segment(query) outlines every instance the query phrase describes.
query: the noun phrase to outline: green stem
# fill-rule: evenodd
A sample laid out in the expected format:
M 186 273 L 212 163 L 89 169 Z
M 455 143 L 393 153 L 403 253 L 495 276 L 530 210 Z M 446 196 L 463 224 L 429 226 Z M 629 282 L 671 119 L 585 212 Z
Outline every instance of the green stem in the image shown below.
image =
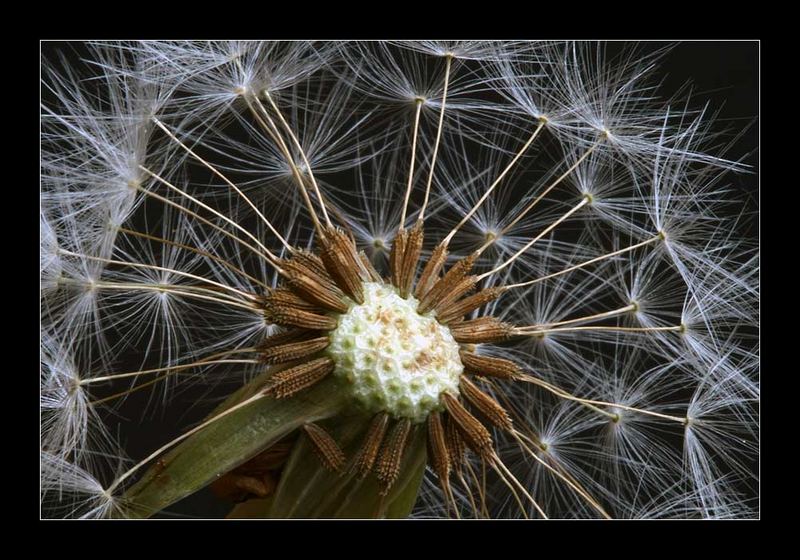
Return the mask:
M 287 399 L 265 398 L 223 417 L 192 436 L 157 461 L 142 478 L 123 495 L 126 517 L 148 517 L 202 488 L 264 450 L 305 423 L 318 421 L 337 415 L 346 404 L 346 394 L 334 379 L 330 378 L 304 392 Z M 263 386 L 263 380 L 259 378 L 233 395 L 215 413 L 242 401 Z

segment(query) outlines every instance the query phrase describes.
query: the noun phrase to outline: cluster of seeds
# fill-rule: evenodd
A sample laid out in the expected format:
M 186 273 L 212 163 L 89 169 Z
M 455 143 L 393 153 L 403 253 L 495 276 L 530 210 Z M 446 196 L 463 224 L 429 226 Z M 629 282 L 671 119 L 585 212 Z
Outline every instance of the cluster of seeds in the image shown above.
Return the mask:
M 448 329 L 439 324 L 433 317 L 417 314 L 417 300 L 412 296 L 404 300 L 392 286 L 380 283 L 366 283 L 365 288 L 365 302 L 352 308 L 340 317 L 338 327 L 332 332 L 329 353 L 336 363 L 335 374 L 344 379 L 359 402 L 370 412 L 391 411 L 394 416 L 410 418 L 414 422 L 423 422 L 431 411 L 442 409 L 439 396 L 446 391 L 458 395 L 458 379 L 463 369 L 459 357 L 459 348 Z
M 448 497 L 450 468 L 462 464 L 466 447 L 491 462 L 494 456 L 491 433 L 464 405 L 464 400 L 495 426 L 511 431 L 511 420 L 505 409 L 468 377 L 477 375 L 510 380 L 521 370 L 511 361 L 474 354 L 474 344 L 502 341 L 514 335 L 514 327 L 487 316 L 465 321 L 463 316 L 502 293 L 497 289 L 472 294 L 478 277 L 469 275 L 477 254 L 458 261 L 442 275 L 448 244 L 440 242 L 415 284 L 423 235 L 420 221 L 409 231 L 401 229 L 391 247 L 392 276 L 384 280 L 344 232 L 328 226 L 320 240 L 320 254 L 299 251 L 281 264 L 289 281 L 265 297 L 264 308 L 267 319 L 287 329 L 266 339 L 261 352 L 265 362 L 291 366 L 274 374 L 265 393 L 276 398 L 288 398 L 333 374 L 343 379 L 356 405 L 374 415 L 354 466 L 363 477 L 375 470 L 384 495 L 396 480 L 412 424 L 427 423 L 430 460 Z M 323 428 L 310 424 L 305 430 L 326 467 L 338 469 L 344 465 L 343 452 Z

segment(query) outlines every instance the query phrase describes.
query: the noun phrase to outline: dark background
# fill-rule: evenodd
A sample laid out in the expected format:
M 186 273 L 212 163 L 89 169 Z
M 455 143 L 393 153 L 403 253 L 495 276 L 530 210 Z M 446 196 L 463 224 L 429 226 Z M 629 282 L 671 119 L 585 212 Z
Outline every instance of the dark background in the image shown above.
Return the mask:
M 748 129 L 725 155 L 728 159 L 739 160 L 752 167 L 752 173 L 728 174 L 727 182 L 738 191 L 751 212 L 757 212 L 759 205 L 758 197 L 759 93 L 759 43 L 755 41 L 686 41 L 672 44 L 671 49 L 660 62 L 660 75 L 664 78 L 660 92 L 663 97 L 668 97 L 687 85 L 691 84 L 691 106 L 696 108 L 708 103 L 711 114 L 717 112 L 716 130 L 727 130 L 731 139 L 744 128 Z M 148 398 L 146 391 L 133 394 L 125 404 L 123 416 L 136 422 L 136 428 L 120 431 L 121 441 L 129 456 L 133 458 L 144 457 L 164 442 L 163 437 L 165 426 L 186 425 L 203 417 L 204 410 L 186 412 L 194 398 L 207 399 L 201 388 L 181 392 L 171 407 L 149 407 L 150 411 L 156 410 L 156 414 L 149 414 L 140 422 L 134 411 L 146 405 Z M 207 489 L 172 506 L 163 517 L 223 517 L 230 506 L 215 499 Z M 79 43 L 45 42 L 41 44 L 42 55 L 49 58 L 61 53 L 71 62 L 76 61 L 87 52 Z M 642 51 L 663 47 L 665 43 L 641 43 Z M 758 236 L 757 222 L 753 221 L 747 230 L 747 236 Z M 609 54 L 622 47 L 624 43 L 611 43 L 608 47 Z

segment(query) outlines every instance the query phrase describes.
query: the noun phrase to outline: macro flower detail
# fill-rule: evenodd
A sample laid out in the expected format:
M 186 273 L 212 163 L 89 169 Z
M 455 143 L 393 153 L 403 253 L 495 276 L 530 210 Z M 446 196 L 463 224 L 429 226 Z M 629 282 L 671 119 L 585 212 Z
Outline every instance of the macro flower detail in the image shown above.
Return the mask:
M 41 241 L 41 510 L 46 517 L 146 517 L 166 514 L 192 496 L 205 496 L 219 516 L 270 518 L 574 518 L 737 518 L 758 516 L 758 259 L 750 203 L 732 197 L 725 178 L 752 171 L 744 162 L 726 160 L 705 110 L 694 110 L 686 100 L 659 101 L 657 60 L 667 51 L 606 53 L 605 44 L 508 41 L 405 42 L 147 41 L 59 45 L 43 59 Z
M 336 363 L 336 374 L 349 383 L 356 399 L 373 412 L 390 411 L 396 416 L 407 417 L 417 422 L 423 421 L 431 411 L 440 408 L 440 396 L 445 390 L 458 395 L 458 380 L 463 369 L 459 357 L 459 347 L 449 331 L 432 317 L 419 315 L 414 301 L 404 300 L 394 291 L 378 282 L 365 284 L 365 301 L 340 318 L 338 326 L 331 334 L 331 353 Z

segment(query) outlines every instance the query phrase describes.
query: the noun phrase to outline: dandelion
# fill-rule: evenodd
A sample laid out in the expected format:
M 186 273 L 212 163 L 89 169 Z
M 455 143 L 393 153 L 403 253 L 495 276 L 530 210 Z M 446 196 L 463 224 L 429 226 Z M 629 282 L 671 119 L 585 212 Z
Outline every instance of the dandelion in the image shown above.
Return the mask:
M 42 57 L 41 308 L 42 312 L 41 437 L 42 515 L 49 517 L 144 517 L 169 514 L 182 499 L 209 488 L 223 516 L 268 518 L 574 518 L 744 518 L 758 516 L 758 252 L 749 228 L 753 209 L 733 196 L 726 177 L 751 171 L 741 162 L 727 160 L 707 110 L 680 99 L 661 100 L 656 80 L 663 49 L 606 51 L 607 45 L 558 42 L 237 42 L 152 41 L 48 45 L 47 51 L 78 54 Z

